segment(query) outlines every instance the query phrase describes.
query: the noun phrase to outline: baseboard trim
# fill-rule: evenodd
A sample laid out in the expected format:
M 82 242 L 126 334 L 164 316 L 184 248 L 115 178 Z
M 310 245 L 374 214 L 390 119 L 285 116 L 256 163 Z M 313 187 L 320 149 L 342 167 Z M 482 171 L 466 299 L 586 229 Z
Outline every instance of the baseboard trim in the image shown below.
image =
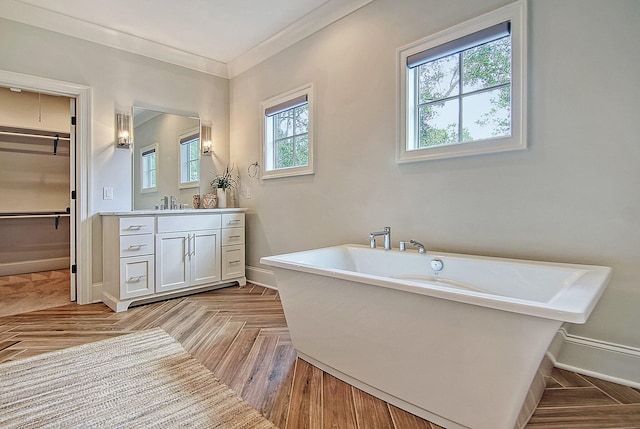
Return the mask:
M 556 367 L 619 384 L 635 388 L 640 388 L 640 373 L 638 369 L 640 365 L 640 349 L 592 339 L 570 334 L 562 327 L 557 334 L 548 353 L 549 356 Z M 561 347 L 556 346 L 561 343 Z
M 277 284 L 276 286 L 275 276 L 273 272 L 269 270 L 257 267 L 250 266 L 246 266 L 245 270 L 245 274 L 248 282 L 261 286 L 268 288 L 277 290 Z
M 60 258 L 55 258 L 7 263 L 0 264 L 0 276 L 6 276 L 45 271 L 49 271 L 63 269 L 68 269 L 70 266 L 70 257 L 62 257 Z
M 103 302 L 102 299 L 103 283 L 101 282 L 97 282 L 99 283 L 93 283 L 91 286 L 91 299 L 90 303 L 94 303 Z

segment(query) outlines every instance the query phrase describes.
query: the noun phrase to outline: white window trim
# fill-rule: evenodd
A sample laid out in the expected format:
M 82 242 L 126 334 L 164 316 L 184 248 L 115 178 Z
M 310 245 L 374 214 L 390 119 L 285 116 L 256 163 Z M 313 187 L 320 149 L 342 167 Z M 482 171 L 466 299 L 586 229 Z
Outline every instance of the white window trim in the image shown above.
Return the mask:
M 140 171 L 140 188 L 142 194 L 146 193 L 150 193 L 157 192 L 157 188 L 159 175 L 158 173 L 159 167 L 158 157 L 159 153 L 158 152 L 159 148 L 158 143 L 155 143 L 144 147 L 140 149 L 140 163 L 139 167 Z M 144 178 L 145 173 L 143 163 L 143 154 L 149 151 L 154 149 L 156 160 L 156 186 L 151 188 L 143 188 Z
M 464 156 L 527 149 L 526 131 L 527 101 L 526 97 L 527 87 L 527 51 L 526 0 L 521 0 L 439 32 L 397 49 L 397 138 L 396 163 L 403 163 Z M 512 95 L 511 118 L 512 133 L 510 137 L 501 137 L 411 150 L 407 150 L 407 130 L 412 119 L 406 112 L 412 108 L 408 104 L 407 87 L 408 89 L 407 57 L 419 52 L 435 47 L 499 23 L 511 20 L 512 54 Z
M 261 179 L 267 179 L 315 174 L 314 159 L 315 146 L 314 129 L 314 92 L 313 83 L 309 83 L 300 87 L 274 97 L 269 98 L 261 103 L 260 113 L 261 129 L 261 156 L 263 168 L 261 168 Z M 296 167 L 268 170 L 267 154 L 267 131 L 266 110 L 272 107 L 304 95 L 308 96 L 307 97 L 309 121 L 308 130 L 308 165 Z
M 201 158 L 201 144 L 199 131 L 200 127 L 196 127 L 185 132 L 177 136 L 178 152 L 177 160 L 178 164 L 178 177 L 179 189 L 186 189 L 199 187 L 201 180 L 189 182 L 181 182 L 182 176 L 182 170 L 181 145 L 180 141 L 184 138 L 193 135 L 198 135 L 198 145 L 199 163 Z M 199 171 L 199 176 L 201 175 L 201 171 Z

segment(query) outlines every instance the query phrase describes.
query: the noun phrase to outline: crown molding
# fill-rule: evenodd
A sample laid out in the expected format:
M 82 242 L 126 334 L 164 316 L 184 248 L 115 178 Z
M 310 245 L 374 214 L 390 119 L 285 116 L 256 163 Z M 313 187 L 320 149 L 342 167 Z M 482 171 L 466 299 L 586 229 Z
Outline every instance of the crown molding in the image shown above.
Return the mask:
M 229 62 L 225 63 L 126 33 L 115 30 L 15 0 L 2 0 L 2 7 L 0 17 L 114 48 L 216 76 L 229 79 L 234 77 L 329 25 L 363 7 L 374 0 L 331 0 L 311 12 L 281 31 Z
M 314 10 L 284 29 L 227 63 L 229 79 L 235 77 L 265 60 L 300 41 L 372 2 L 374 0 L 331 0 Z
M 206 73 L 228 79 L 227 64 L 218 61 L 142 38 L 85 21 L 79 19 L 14 0 L 3 0 L 0 16 L 7 19 L 96 43 L 117 49 Z

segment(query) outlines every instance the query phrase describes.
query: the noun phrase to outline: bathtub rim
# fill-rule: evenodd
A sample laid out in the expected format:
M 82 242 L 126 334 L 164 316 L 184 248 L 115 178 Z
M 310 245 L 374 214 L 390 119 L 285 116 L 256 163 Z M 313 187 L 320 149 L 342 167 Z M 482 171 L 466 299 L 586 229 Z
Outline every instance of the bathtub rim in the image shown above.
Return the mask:
M 412 293 L 505 311 L 578 324 L 585 323 L 602 295 L 611 276 L 611 268 L 604 266 L 539 261 L 432 251 L 428 251 L 424 256 L 431 258 L 456 258 L 489 261 L 501 263 L 534 265 L 573 270 L 584 270 L 583 274 L 572 284 L 564 287 L 547 302 L 543 302 L 477 292 L 456 290 L 434 283 L 403 280 L 341 269 L 320 267 L 305 263 L 288 260 L 300 254 L 335 249 L 341 249 L 357 248 L 383 252 L 401 252 L 396 247 L 390 250 L 372 249 L 367 246 L 356 244 L 342 244 L 264 257 L 260 258 L 260 263 L 277 268 L 285 269 L 358 282 L 378 287 L 384 287 Z

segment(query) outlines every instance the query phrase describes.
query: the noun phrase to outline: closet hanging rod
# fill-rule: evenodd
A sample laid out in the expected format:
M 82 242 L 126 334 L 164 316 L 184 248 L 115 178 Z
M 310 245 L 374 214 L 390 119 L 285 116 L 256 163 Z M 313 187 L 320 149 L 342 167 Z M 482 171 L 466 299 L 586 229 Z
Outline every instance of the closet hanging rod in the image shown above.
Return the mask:
M 60 224 L 60 218 L 70 218 L 70 208 L 68 208 L 64 211 L 36 212 L 0 212 L 0 219 L 22 219 L 45 218 L 54 218 L 54 228 L 58 231 Z
M 58 214 L 32 214 L 26 215 L 4 214 L 0 214 L 0 219 L 18 219 L 39 218 L 53 218 L 66 217 L 70 217 L 70 214 L 66 213 L 60 213 Z
M 70 134 L 53 131 L 39 130 L 11 127 L 0 126 L 0 151 L 17 153 L 43 155 L 56 155 L 69 156 L 70 150 L 69 148 L 71 139 Z M 59 151 L 60 144 L 64 149 Z M 20 145 L 29 145 L 30 147 L 23 147 Z M 41 149 L 33 149 L 37 147 Z
M 66 215 L 70 214 L 70 209 L 68 206 L 65 210 L 47 211 L 22 211 L 4 212 L 0 211 L 0 216 L 7 217 L 14 217 L 21 216 L 25 217 L 34 216 L 49 216 Z
M 55 154 L 50 151 L 42 151 L 22 149 L 8 148 L 0 147 L 0 152 L 4 152 L 21 153 L 25 154 L 44 155 L 51 155 L 55 156 L 55 155 L 64 157 L 68 157 L 70 156 L 69 152 L 61 152 L 58 150 Z
M 70 140 L 70 133 L 55 131 L 40 130 L 24 128 L 10 127 L 4 126 L 0 126 L 0 135 L 17 136 L 24 136 L 49 139 L 57 137 L 61 140 Z

